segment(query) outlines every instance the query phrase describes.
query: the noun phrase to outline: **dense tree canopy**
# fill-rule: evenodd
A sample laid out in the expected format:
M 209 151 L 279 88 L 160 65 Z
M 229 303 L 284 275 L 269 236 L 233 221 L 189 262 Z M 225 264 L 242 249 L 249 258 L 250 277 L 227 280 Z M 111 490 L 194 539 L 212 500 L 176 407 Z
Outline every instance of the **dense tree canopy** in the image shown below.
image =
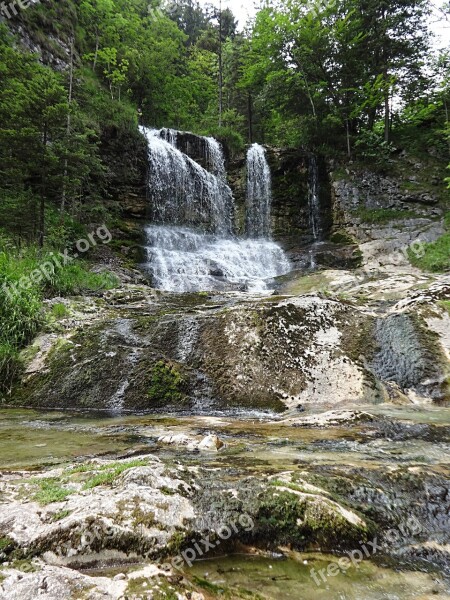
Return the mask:
M 388 152 L 403 134 L 411 137 L 411 129 L 427 131 L 426 143 L 447 145 L 449 110 L 449 69 L 448 50 L 436 57 L 431 51 L 428 27 L 429 0 L 333 0 L 329 2 L 298 0 L 263 2 L 254 20 L 241 32 L 231 11 L 189 0 L 161 5 L 159 0 L 66 0 L 64 4 L 51 0 L 44 0 L 15 17 L 0 30 L 0 136 L 2 205 L 0 213 L 7 213 L 27 237 L 44 239 L 46 233 L 45 220 L 58 210 L 85 221 L 101 210 L 108 195 L 108 168 L 101 153 L 105 141 L 114 129 L 120 139 L 137 137 L 138 114 L 147 125 L 172 127 L 216 135 L 228 142 L 233 152 L 241 150 L 246 140 L 319 149 L 323 152 L 354 157 Z M 19 25 L 24 26 L 41 52 L 41 59 L 21 47 L 12 34 Z M 35 215 L 24 227 L 21 214 Z

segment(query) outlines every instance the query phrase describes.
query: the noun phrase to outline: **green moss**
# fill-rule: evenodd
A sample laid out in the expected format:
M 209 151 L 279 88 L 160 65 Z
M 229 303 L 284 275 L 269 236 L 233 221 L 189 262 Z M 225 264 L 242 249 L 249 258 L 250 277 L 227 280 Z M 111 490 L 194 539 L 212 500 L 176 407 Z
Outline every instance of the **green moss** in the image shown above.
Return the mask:
M 309 491 L 303 486 L 293 482 L 287 482 L 280 480 L 271 480 L 269 485 L 276 487 L 282 487 L 286 488 L 302 493 L 312 493 Z
M 185 383 L 183 376 L 178 369 L 175 364 L 168 362 L 158 361 L 153 368 L 151 375 L 149 388 L 147 393 L 149 400 L 162 401 L 169 403 L 174 403 L 182 401 L 185 397 L 183 390 Z
M 267 493 L 260 505 L 257 517 L 257 527 L 256 534 L 272 544 L 291 544 L 299 548 L 308 548 L 318 545 L 322 547 L 335 549 L 349 547 L 361 540 L 365 540 L 372 533 L 371 528 L 364 525 L 356 526 L 348 522 L 340 513 L 338 508 L 333 505 L 331 501 L 326 498 L 301 497 L 296 492 L 274 491 Z
M 0 537 L 0 552 L 5 552 L 14 547 L 15 543 L 13 540 L 7 537 Z
M 193 582 L 201 588 L 206 591 L 218 595 L 224 594 L 224 588 L 213 583 L 205 579 L 195 576 L 193 578 Z
M 439 304 L 450 314 L 450 301 L 441 301 Z
M 13 561 L 11 566 L 15 569 L 25 573 L 31 573 L 39 571 L 39 568 L 30 561 L 32 560 L 26 559 L 19 559 Z
M 71 514 L 73 512 L 69 510 L 62 510 L 60 511 L 59 511 L 53 515 L 52 520 L 55 522 L 59 521 L 65 518 Z
M 346 230 L 341 229 L 334 232 L 330 237 L 330 241 L 336 244 L 349 245 L 354 245 L 358 243 L 356 239 L 350 234 Z
M 135 528 L 140 527 L 150 528 L 154 527 L 157 523 L 154 512 L 144 512 L 138 505 L 133 510 L 131 516 L 133 520 L 133 525 Z
M 176 531 L 171 537 L 167 544 L 168 551 L 171 555 L 175 555 L 179 553 L 183 547 L 186 540 L 186 534 L 181 531 Z
M 174 495 L 177 493 L 174 489 L 164 486 L 163 485 L 160 489 L 160 490 L 164 495 L 168 495 L 169 496 Z

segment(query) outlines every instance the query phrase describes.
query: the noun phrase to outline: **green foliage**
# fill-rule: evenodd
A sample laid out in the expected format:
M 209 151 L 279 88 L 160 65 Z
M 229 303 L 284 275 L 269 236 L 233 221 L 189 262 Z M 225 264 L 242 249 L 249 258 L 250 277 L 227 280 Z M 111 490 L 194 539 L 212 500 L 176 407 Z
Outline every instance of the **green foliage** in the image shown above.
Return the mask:
M 175 365 L 170 363 L 166 363 L 163 361 L 159 361 L 154 366 L 152 371 L 148 393 L 149 400 L 162 401 L 167 403 L 180 402 L 184 397 L 183 388 L 185 383 L 181 374 Z
M 393 144 L 385 141 L 382 134 L 375 131 L 363 130 L 360 133 L 358 138 L 355 143 L 355 147 L 359 158 L 363 160 L 379 166 L 383 166 L 387 164 L 395 149 Z
M 0 393 L 7 393 L 14 379 L 20 371 L 19 352 L 37 333 L 44 322 L 43 303 L 44 296 L 57 295 L 61 296 L 96 292 L 115 287 L 118 283 L 116 277 L 108 273 L 95 274 L 89 271 L 87 265 L 81 261 L 64 266 L 55 262 L 55 253 L 48 249 L 40 249 L 31 245 L 20 250 L 14 250 L 6 238 L 1 238 L 0 255 Z
M 52 315 L 57 319 L 62 319 L 68 316 L 69 312 L 65 304 L 61 303 L 56 303 L 58 304 L 53 305 L 51 311 Z
M 110 273 L 100 273 L 98 274 L 88 271 L 83 263 L 79 262 L 68 265 L 61 269 L 56 269 L 52 277 L 45 287 L 46 294 L 56 296 L 79 295 L 94 293 L 105 290 L 113 289 L 118 286 L 119 281 L 116 276 Z
M 208 135 L 212 135 L 225 144 L 225 145 L 229 150 L 233 158 L 243 152 L 245 147 L 245 143 L 243 137 L 239 132 L 234 129 L 230 127 L 219 127 L 208 130 L 206 133 Z

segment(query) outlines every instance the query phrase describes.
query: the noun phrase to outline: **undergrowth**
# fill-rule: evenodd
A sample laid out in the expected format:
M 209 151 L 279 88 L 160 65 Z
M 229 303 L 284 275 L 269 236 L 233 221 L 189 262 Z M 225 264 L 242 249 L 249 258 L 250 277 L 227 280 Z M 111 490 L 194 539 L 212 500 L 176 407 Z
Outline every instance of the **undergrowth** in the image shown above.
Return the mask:
M 434 272 L 445 272 L 450 270 L 450 213 L 447 213 L 444 220 L 444 224 L 447 231 L 439 238 L 434 242 L 424 244 L 424 252 L 418 255 L 410 250 L 408 252 L 410 262 L 415 266 L 425 271 Z
M 88 270 L 88 264 L 80 260 L 65 266 L 61 258 L 57 263 L 54 258 L 59 254 L 48 249 L 40 249 L 34 246 L 29 246 L 19 249 L 14 248 L 8 240 L 0 234 L 0 396 L 9 392 L 12 383 L 20 370 L 19 351 L 30 342 L 40 329 L 44 322 L 43 300 L 47 297 L 95 293 L 101 290 L 111 289 L 117 285 L 117 278 L 110 273 L 94 274 Z

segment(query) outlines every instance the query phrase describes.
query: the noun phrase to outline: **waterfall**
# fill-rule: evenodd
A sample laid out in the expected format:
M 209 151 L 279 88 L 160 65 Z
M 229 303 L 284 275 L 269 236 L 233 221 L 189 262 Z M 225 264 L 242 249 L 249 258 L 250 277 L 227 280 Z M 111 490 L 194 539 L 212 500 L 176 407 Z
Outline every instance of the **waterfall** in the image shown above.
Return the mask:
M 213 138 L 195 136 L 168 129 L 154 130 L 140 127 L 147 140 L 149 169 L 148 187 L 152 210 L 152 224 L 146 228 L 147 269 L 156 288 L 172 292 L 219 291 L 241 290 L 261 293 L 269 291 L 273 278 L 289 272 L 290 264 L 282 248 L 269 239 L 270 229 L 270 172 L 265 160 L 264 149 L 258 146 L 252 150 L 260 158 L 253 160 L 248 179 L 252 198 L 264 213 L 262 220 L 257 208 L 252 213 L 252 239 L 237 239 L 234 234 L 235 201 L 228 185 L 224 157 L 221 145 Z M 205 169 L 179 149 L 198 155 Z
M 234 229 L 234 202 L 231 190 L 226 183 L 225 177 L 213 175 L 175 147 L 177 133 L 172 130 L 153 130 L 142 127 L 141 131 L 146 137 L 148 144 L 149 174 L 149 189 L 152 202 L 152 219 L 163 224 L 190 225 L 201 225 L 220 235 L 232 234 Z M 215 165 L 221 176 L 222 166 L 216 157 Z
M 319 172 L 317 159 L 313 154 L 310 158 L 309 167 L 309 192 L 308 196 L 309 212 L 309 222 L 314 241 L 320 241 L 322 237 L 321 210 L 319 192 Z
M 256 238 L 270 238 L 271 232 L 271 202 L 272 198 L 270 169 L 267 161 L 264 148 L 258 144 L 253 144 L 249 150 L 247 156 L 247 191 L 246 214 L 246 233 L 249 237 Z
M 209 137 L 204 138 L 205 144 L 205 153 L 208 170 L 221 180 L 225 182 L 226 180 L 226 174 L 225 161 L 221 145 L 219 143 L 215 138 Z
M 168 128 L 162 128 L 158 133 L 155 129 L 154 134 L 158 134 L 159 136 L 160 137 L 166 141 L 172 146 L 176 148 L 177 146 L 177 142 L 178 132 L 175 130 Z
M 146 228 L 148 260 L 153 277 L 153 284 L 158 288 L 170 291 L 183 292 L 207 290 L 230 290 L 237 289 L 242 291 L 263 292 L 269 289 L 268 284 L 274 277 L 289 272 L 290 264 L 283 250 L 276 243 L 264 240 L 225 238 L 193 231 L 189 228 L 177 227 L 163 227 L 152 225 Z

